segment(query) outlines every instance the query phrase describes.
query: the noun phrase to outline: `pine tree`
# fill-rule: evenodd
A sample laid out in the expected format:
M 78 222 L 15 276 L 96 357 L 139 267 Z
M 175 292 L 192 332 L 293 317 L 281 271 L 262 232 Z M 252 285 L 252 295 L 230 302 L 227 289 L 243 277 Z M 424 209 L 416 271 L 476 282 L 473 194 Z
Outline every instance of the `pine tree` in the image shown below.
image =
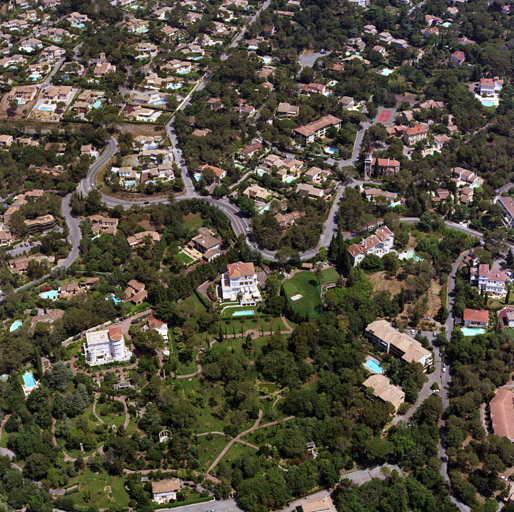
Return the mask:
M 220 343 L 223 342 L 224 336 L 223 337 L 223 332 L 221 324 L 220 323 L 219 330 L 218 340 Z
M 505 261 L 506 265 L 507 268 L 512 269 L 514 268 L 514 255 L 512 251 L 512 249 L 510 249 L 508 253 Z

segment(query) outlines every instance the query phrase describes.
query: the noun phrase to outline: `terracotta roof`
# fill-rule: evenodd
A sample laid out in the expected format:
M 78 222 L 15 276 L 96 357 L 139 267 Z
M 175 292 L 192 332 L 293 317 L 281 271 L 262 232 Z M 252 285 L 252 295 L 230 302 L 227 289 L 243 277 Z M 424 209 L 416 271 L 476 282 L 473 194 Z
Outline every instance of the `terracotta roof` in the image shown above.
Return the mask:
M 109 328 L 109 338 L 114 341 L 118 341 L 122 339 L 123 337 L 122 331 L 120 327 Z
M 463 316 L 464 321 L 472 322 L 477 323 L 488 323 L 489 319 L 489 313 L 487 310 L 483 310 L 465 309 Z
M 504 388 L 500 388 L 497 392 L 495 396 L 490 403 L 490 412 L 493 425 L 494 433 L 501 437 L 506 437 L 513 441 L 514 439 L 514 394 L 512 390 Z
M 327 115 L 318 120 L 308 124 L 295 129 L 296 132 L 306 137 L 310 136 L 317 132 L 317 131 L 339 123 L 343 120 L 331 115 Z
M 229 278 L 238 278 L 255 274 L 254 264 L 250 262 L 249 263 L 237 262 L 239 263 L 228 264 L 227 266 L 228 270 Z
M 177 478 L 172 478 L 170 479 L 165 479 L 160 481 L 152 482 L 152 493 L 155 494 L 171 492 L 176 492 L 180 490 L 180 480 Z

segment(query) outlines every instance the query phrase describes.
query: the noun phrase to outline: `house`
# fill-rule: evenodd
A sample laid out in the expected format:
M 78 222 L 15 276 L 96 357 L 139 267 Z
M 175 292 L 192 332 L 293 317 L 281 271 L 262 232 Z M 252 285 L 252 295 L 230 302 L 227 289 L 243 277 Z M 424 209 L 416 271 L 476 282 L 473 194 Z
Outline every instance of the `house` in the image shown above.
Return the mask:
M 422 140 L 426 139 L 428 134 L 428 129 L 419 124 L 406 130 L 403 136 L 404 141 L 407 146 L 411 146 Z
M 387 158 L 372 158 L 372 167 L 377 166 L 379 174 L 384 174 L 389 176 L 393 175 L 400 170 L 400 162 L 396 160 Z
M 495 202 L 501 206 L 503 210 L 504 216 L 504 222 L 506 226 L 510 228 L 514 227 L 514 200 L 510 197 L 498 197 Z M 5 219 L 5 214 L 4 217 Z
M 104 78 L 107 74 L 116 72 L 116 66 L 108 62 L 103 62 L 96 64 L 94 71 L 94 77 L 97 78 Z
M 498 319 L 499 325 L 502 330 L 509 327 L 514 327 L 514 307 L 510 306 L 503 307 L 498 313 Z
M 298 116 L 300 108 L 300 107 L 292 105 L 286 102 L 281 102 L 278 106 L 276 111 L 276 115 L 279 117 L 293 118 Z
M 32 220 L 25 220 L 24 223 L 28 230 L 28 234 L 43 232 L 50 229 L 54 227 L 56 223 L 56 218 L 52 215 L 49 214 L 47 215 L 40 216 Z
M 73 98 L 77 90 L 70 86 L 53 86 L 52 85 L 44 89 L 41 94 L 42 98 L 55 102 L 62 102 L 68 104 Z
M 14 137 L 11 135 L 0 135 L 0 147 L 9 147 L 13 144 L 14 140 Z
M 207 105 L 210 110 L 217 111 L 224 107 L 223 106 L 223 105 L 220 98 L 216 98 L 212 97 L 207 100 Z
M 392 36 L 389 32 L 384 31 L 379 34 L 379 40 L 382 42 L 386 43 L 390 43 L 393 41 L 393 37 Z
M 70 22 L 70 26 L 74 28 L 84 28 L 85 24 L 91 21 L 88 17 L 87 15 L 84 15 L 77 12 L 72 12 L 68 17 L 68 21 Z
M 307 84 L 298 84 L 298 86 L 304 93 L 309 94 L 313 93 L 318 94 L 326 94 L 327 92 L 327 87 L 323 84 L 314 83 L 311 83 Z
M 295 221 L 302 217 L 305 214 L 302 212 L 294 211 L 287 214 L 278 213 L 274 216 L 278 223 L 280 228 L 284 229 L 293 225 Z
M 152 499 L 157 503 L 161 504 L 168 503 L 177 499 L 177 492 L 180 491 L 180 480 L 177 478 L 167 478 L 156 482 L 152 482 Z
M 205 129 L 195 129 L 192 133 L 193 136 L 202 137 L 204 137 L 212 133 L 212 130 L 211 130 L 207 128 Z
M 168 342 L 168 327 L 167 323 L 160 320 L 154 316 L 150 316 L 148 319 L 148 329 L 157 331 L 158 335 L 159 333 L 164 340 L 164 341 Z
M 299 195 L 313 199 L 320 199 L 324 197 L 324 191 L 321 189 L 309 184 L 304 184 L 302 183 L 298 185 L 296 190 Z
M 513 10 L 511 5 L 510 4 L 506 4 L 502 6 L 500 10 L 501 14 L 505 14 L 509 15 L 511 14 Z
M 400 358 L 405 364 L 414 362 L 422 364 L 425 369 L 432 364 L 432 353 L 423 347 L 417 340 L 406 334 L 398 331 L 385 320 L 378 320 L 373 322 L 366 327 L 365 334 L 373 343 L 377 345 L 384 351 Z
M 247 197 L 263 201 L 266 201 L 271 194 L 269 191 L 260 186 L 256 184 L 252 184 L 242 192 Z
M 161 235 L 155 231 L 145 231 L 136 233 L 132 236 L 127 237 L 127 242 L 131 248 L 136 248 L 140 246 L 144 243 L 146 238 L 149 237 L 153 243 L 159 242 L 161 239 Z
M 112 218 L 104 217 L 100 215 L 96 214 L 97 215 L 91 215 L 89 218 L 92 224 L 91 229 L 94 234 L 99 232 L 106 233 L 112 235 L 116 235 L 119 218 Z
M 205 170 L 209 170 L 213 172 L 214 174 L 214 182 L 218 184 L 222 181 L 221 180 L 227 176 L 227 172 L 224 170 L 220 168 L 206 164 L 204 164 L 199 166 L 198 171 L 203 174 Z
M 354 260 L 354 266 L 358 265 L 364 258 L 367 254 L 374 254 L 380 258 L 392 251 L 394 243 L 394 234 L 387 226 L 383 226 L 377 229 L 376 234 L 370 236 L 359 243 L 350 245 L 349 251 Z
M 471 327 L 488 327 L 489 317 L 489 312 L 486 310 L 477 310 L 468 308 L 464 310 L 463 317 L 463 322 L 464 326 Z
M 428 14 L 426 15 L 425 16 L 425 22 L 426 22 L 428 26 L 435 26 L 440 25 L 443 21 L 441 18 Z
M 388 402 L 392 404 L 396 413 L 405 400 L 405 394 L 402 389 L 392 384 L 387 376 L 380 374 L 374 374 L 367 378 L 363 383 L 363 388 L 372 388 L 372 396 L 384 402 Z
M 252 144 L 247 146 L 241 150 L 240 155 L 243 158 L 250 158 L 256 154 L 257 152 L 261 150 L 263 146 L 260 142 L 256 142 Z
M 372 50 L 378 53 L 384 57 L 385 57 L 387 52 L 385 48 L 385 47 L 379 45 L 375 45 Z
M 459 167 L 453 167 L 451 171 L 455 179 L 462 184 L 467 183 L 472 186 L 481 184 L 483 180 L 482 180 L 473 172 L 469 170 Z
M 465 59 L 465 53 L 459 50 L 451 54 L 450 60 L 454 66 L 459 66 L 464 63 Z
M 21 44 L 19 48 L 24 51 L 28 53 L 30 53 L 34 52 L 43 48 L 43 42 L 38 39 L 34 38 L 31 38 L 27 39 Z
M 496 297 L 502 297 L 506 295 L 505 285 L 507 278 L 506 271 L 499 271 L 491 270 L 488 264 L 481 264 L 477 267 L 470 268 L 470 283 L 476 283 L 481 291 L 488 293 Z
M 514 442 L 514 393 L 511 389 L 505 388 L 499 388 L 490 403 L 490 413 L 494 434 L 500 437 L 507 437 L 510 441 Z
M 434 147 L 437 151 L 441 152 L 444 145 L 445 144 L 451 140 L 451 138 L 444 134 L 440 134 L 442 135 L 435 135 L 434 138 Z
M 147 298 L 148 294 L 144 284 L 134 279 L 133 279 L 128 282 L 127 287 L 124 292 L 126 298 L 126 302 L 130 301 L 131 302 L 137 305 L 140 304 Z
M 503 80 L 498 77 L 494 77 L 493 79 L 487 78 L 482 78 L 479 84 L 479 91 L 481 96 L 493 96 L 501 93 L 503 85 Z
M 330 495 L 327 495 L 319 498 L 311 497 L 302 499 L 300 506 L 303 512 L 338 512 L 334 504 Z
M 397 198 L 397 194 L 393 192 L 386 191 L 376 188 L 368 188 L 363 190 L 368 201 L 375 201 L 382 196 L 389 204 L 395 203 Z
M 301 137 L 303 146 L 304 145 L 312 143 L 315 139 L 324 137 L 329 129 L 333 127 L 334 128 L 339 129 L 341 125 L 342 120 L 332 115 L 327 115 L 316 121 L 294 129 L 294 132 Z
M 261 301 L 261 295 L 258 286 L 258 281 L 253 262 L 247 263 L 240 262 L 227 265 L 228 271 L 222 275 L 221 283 L 222 301 L 239 302 L 241 306 L 254 306 Z
M 214 237 L 212 232 L 208 228 L 202 227 L 198 229 L 199 234 L 193 238 L 188 244 L 198 251 L 202 254 L 206 254 L 207 252 L 215 250 L 219 250 L 221 246 L 221 241 L 217 238 Z
M 365 25 L 363 28 L 363 33 L 366 34 L 372 35 L 376 35 L 378 32 L 375 26 L 376 25 L 368 24 L 370 25 Z
M 83 346 L 84 353 L 87 362 L 90 366 L 94 366 L 116 362 L 122 362 L 129 361 L 132 355 L 131 351 L 126 347 L 123 334 L 120 327 L 114 327 L 108 329 L 99 331 L 86 333 L 86 342 Z

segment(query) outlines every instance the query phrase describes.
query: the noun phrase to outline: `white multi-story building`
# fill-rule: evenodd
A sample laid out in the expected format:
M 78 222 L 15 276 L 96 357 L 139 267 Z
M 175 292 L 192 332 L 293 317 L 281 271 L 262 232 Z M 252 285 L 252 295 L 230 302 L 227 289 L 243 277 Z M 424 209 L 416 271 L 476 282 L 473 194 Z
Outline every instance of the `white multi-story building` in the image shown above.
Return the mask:
M 354 266 L 360 263 L 367 254 L 374 254 L 380 258 L 392 251 L 394 243 L 394 234 L 387 226 L 383 226 L 376 230 L 376 234 L 370 236 L 358 244 L 353 244 L 349 247 L 349 251 L 354 260 Z
M 480 264 L 477 269 L 476 267 L 471 269 L 470 276 L 470 281 L 477 284 L 480 290 L 497 297 L 502 297 L 506 295 L 505 283 L 507 278 L 505 271 L 500 271 L 490 270 L 489 264 Z
M 132 353 L 125 345 L 123 333 L 119 327 L 88 333 L 86 335 L 86 342 L 83 347 L 86 360 L 90 366 L 94 366 L 116 362 L 122 362 L 130 360 Z
M 241 306 L 254 306 L 261 301 L 261 295 L 258 286 L 258 280 L 253 263 L 246 263 L 240 262 L 228 265 L 228 272 L 223 274 L 221 282 L 222 301 L 239 301 Z

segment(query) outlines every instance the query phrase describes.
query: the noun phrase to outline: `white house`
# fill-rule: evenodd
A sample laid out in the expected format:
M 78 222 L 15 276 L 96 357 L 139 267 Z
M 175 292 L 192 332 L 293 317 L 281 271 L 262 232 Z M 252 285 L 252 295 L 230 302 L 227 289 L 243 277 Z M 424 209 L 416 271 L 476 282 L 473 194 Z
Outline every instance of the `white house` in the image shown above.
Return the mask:
M 386 254 L 392 251 L 394 240 L 394 234 L 387 226 L 383 226 L 376 230 L 376 234 L 370 236 L 358 244 L 353 244 L 349 247 L 349 251 L 354 260 L 354 266 L 360 263 L 367 254 L 374 254 L 379 257 L 382 257 Z
M 502 297 L 506 295 L 505 283 L 507 278 L 505 271 L 500 271 L 490 270 L 489 264 L 480 264 L 478 268 L 475 267 L 471 269 L 470 276 L 470 282 L 477 284 L 480 290 L 488 293 L 497 297 Z
M 261 295 L 258 286 L 258 281 L 253 262 L 248 263 L 238 262 L 233 264 L 228 265 L 228 272 L 223 274 L 221 282 L 222 292 L 222 300 L 234 302 L 239 301 L 241 306 L 254 306 L 261 301 Z
M 493 79 L 487 78 L 482 78 L 479 85 L 480 91 L 480 95 L 485 96 L 493 96 L 500 93 L 502 89 L 503 85 L 503 81 L 498 77 L 494 77 Z
M 176 500 L 176 495 L 178 491 L 180 491 L 181 486 L 180 484 L 180 480 L 176 478 L 169 478 L 171 479 L 166 479 L 155 482 L 152 482 L 152 495 L 153 501 L 159 504 L 165 504 Z
M 132 354 L 130 350 L 125 346 L 124 337 L 120 327 L 115 327 L 108 329 L 94 332 L 86 333 L 86 342 L 83 346 L 84 353 L 87 361 L 90 366 L 94 366 L 116 362 L 121 362 L 130 360 Z
M 159 334 L 160 334 L 164 341 L 168 342 L 168 324 L 160 320 L 153 316 L 151 316 L 148 320 L 148 329 L 153 330 L 154 330 Z

